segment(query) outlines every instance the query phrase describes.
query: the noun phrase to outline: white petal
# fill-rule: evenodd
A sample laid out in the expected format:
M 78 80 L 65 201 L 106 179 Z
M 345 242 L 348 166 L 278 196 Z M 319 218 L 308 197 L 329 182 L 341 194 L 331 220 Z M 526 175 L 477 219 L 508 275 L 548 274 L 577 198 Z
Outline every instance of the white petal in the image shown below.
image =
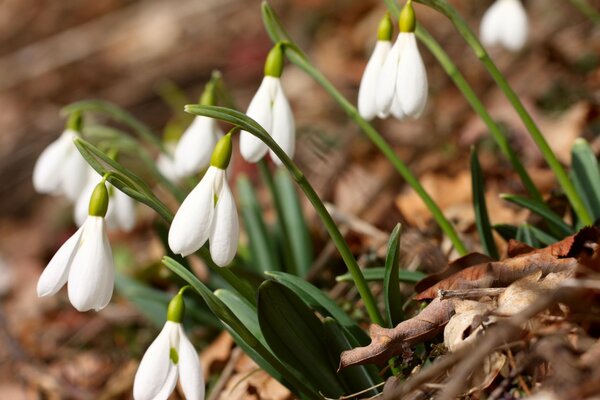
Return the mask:
M 173 182 L 177 182 L 179 177 L 176 172 L 174 160 L 165 154 L 161 153 L 157 159 L 157 167 L 160 172 L 164 177 Z
M 237 211 L 235 201 L 228 185 L 224 177 L 223 182 L 218 198 L 215 210 L 215 214 L 210 229 L 210 251 L 213 261 L 220 266 L 224 266 L 230 263 L 236 254 L 239 236 L 239 225 Z
M 178 327 L 180 334 L 180 342 L 178 351 L 179 359 L 178 369 L 179 371 L 181 386 L 187 400 L 200 400 L 204 399 L 205 393 L 205 385 L 204 378 L 197 352 L 185 334 L 183 328 L 180 323 Z
M 487 9 L 482 18 L 480 26 L 480 39 L 485 46 L 492 46 L 499 43 L 502 32 L 502 23 L 503 25 L 502 16 L 502 0 L 496 2 Z
M 273 112 L 272 137 L 290 158 L 293 158 L 295 150 L 295 126 L 293 114 L 290 106 L 281 86 L 280 82 L 278 82 L 277 89 L 273 106 Z M 270 150 L 270 155 L 272 159 L 276 164 L 281 165 L 281 162 L 277 156 Z
M 211 156 L 217 141 L 222 135 L 214 119 L 202 116 L 197 116 L 192 123 L 183 134 L 176 147 L 174 156 L 175 166 L 178 176 L 183 177 L 195 174 L 209 165 Z
M 375 101 L 378 113 L 382 115 L 386 115 L 389 113 L 395 93 L 395 85 L 398 69 L 398 65 L 401 48 L 403 45 L 403 36 L 399 35 L 395 43 L 390 50 L 381 69 L 379 78 L 377 82 Z
M 86 185 L 88 178 L 88 172 L 90 167 L 71 141 L 71 148 L 67 157 L 62 171 L 61 186 L 66 197 L 72 201 L 75 202 Z
M 246 113 L 248 117 L 252 118 L 270 134 L 272 131 L 272 125 L 273 115 L 272 108 L 275 97 L 277 86 L 279 79 L 269 76 L 265 76 L 259 88 L 250 103 Z M 264 143 L 254 136 L 246 131 L 242 131 L 240 135 L 240 152 L 243 158 L 249 162 L 256 162 L 262 158 L 266 153 L 268 148 Z
M 118 228 L 122 229 L 124 231 L 130 231 L 134 226 L 136 221 L 135 202 L 132 198 L 115 187 L 112 187 L 112 195 L 110 199 L 109 208 L 112 204 L 112 210 L 115 216 Z
M 399 94 L 397 92 L 394 96 L 391 107 L 389 111 L 394 117 L 400 120 L 406 118 L 406 114 L 404 112 L 399 98 Z
M 224 172 L 214 167 L 209 167 L 205 175 L 196 187 L 191 191 L 182 204 L 176 214 L 171 225 L 168 238 L 169 246 L 174 253 L 186 256 L 198 250 L 206 241 L 209 235 L 210 223 L 213 217 L 214 209 L 214 195 L 215 193 L 214 184 L 217 174 Z
M 70 267 L 73 256 L 78 246 L 82 232 L 82 228 L 80 228 L 65 242 L 55 254 L 46 267 L 41 275 L 37 285 L 37 293 L 38 297 L 52 295 L 59 291 L 67 281 Z
M 501 41 L 505 48 L 512 51 L 518 51 L 525 45 L 528 33 L 528 25 L 527 14 L 520 0 L 500 0 L 504 2 L 503 16 L 504 23 L 501 25 L 502 31 Z
M 177 329 L 177 324 L 170 321 L 167 321 L 161 332 L 147 350 L 141 361 L 135 376 L 133 390 L 134 400 L 143 400 L 166 399 L 173 390 L 176 384 L 177 376 L 177 367 L 171 362 L 170 357 L 171 342 L 170 339 L 173 331 Z
M 37 160 L 33 172 L 33 185 L 36 191 L 40 193 L 52 194 L 56 194 L 60 193 L 61 187 L 62 170 L 66 158 L 70 148 L 72 137 L 72 132 L 66 130 L 60 137 L 45 148 Z
M 111 298 L 114 286 L 114 265 L 111 247 L 107 236 L 104 218 L 89 215 L 82 228 L 80 244 L 72 260 L 68 280 L 68 292 L 69 298 L 74 307 L 80 311 L 86 311 L 92 309 L 99 311 L 107 305 Z
M 378 81 L 383 65 L 392 46 L 391 41 L 377 41 L 372 54 L 367 64 L 361 80 L 358 95 L 358 107 L 360 115 L 367 120 L 373 119 L 378 113 L 378 109 L 376 103 L 376 97 Z
M 400 57 L 396 88 L 396 92 L 404 114 L 408 116 L 417 117 L 421 114 L 425 107 L 428 95 L 428 83 L 426 71 L 418 49 L 414 33 L 399 33 L 406 37 L 405 42 Z

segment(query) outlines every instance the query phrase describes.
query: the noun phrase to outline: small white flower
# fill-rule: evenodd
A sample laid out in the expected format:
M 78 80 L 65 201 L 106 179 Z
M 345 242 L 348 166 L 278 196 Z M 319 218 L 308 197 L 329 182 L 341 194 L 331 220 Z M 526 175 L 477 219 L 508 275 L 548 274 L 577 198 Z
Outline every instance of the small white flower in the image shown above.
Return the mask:
M 378 40 L 371 56 L 367 64 L 360 84 L 358 96 L 358 107 L 360 115 L 367 120 L 373 119 L 378 113 L 376 101 L 378 81 L 386 58 L 392 46 L 391 40 Z
M 181 324 L 173 321 L 167 321 L 162 330 L 143 356 L 135 377 L 133 391 L 135 400 L 166 400 L 173 391 L 177 383 L 178 375 L 185 397 L 189 400 L 203 400 L 205 393 L 205 387 L 203 375 L 197 352 L 185 334 Z
M 500 45 L 511 51 L 517 51 L 523 48 L 526 42 L 528 33 L 528 21 L 526 11 L 520 0 L 497 0 L 485 13 L 482 19 L 480 30 L 480 36 L 482 43 L 486 46 Z
M 49 145 L 41 154 L 36 162 L 33 173 L 33 186 L 37 192 L 47 194 L 64 195 L 72 201 L 76 200 L 86 183 L 87 173 L 87 164 L 73 143 L 73 139 L 77 137 L 77 132 L 67 129 L 62 133 L 60 137 Z
M 168 240 L 169 246 L 174 253 L 186 256 L 195 252 L 209 239 L 210 251 L 213 261 L 221 267 L 231 262 L 236 253 L 239 234 L 239 225 L 235 202 L 226 178 L 226 171 L 211 165 L 202 179 L 186 198 L 177 212 L 170 227 Z
M 135 225 L 136 220 L 135 201 L 130 197 L 113 186 L 109 182 L 108 189 L 110 199 L 107 213 L 105 217 L 108 229 L 114 230 L 119 229 L 127 232 L 132 230 Z M 77 226 L 82 226 L 86 220 L 88 213 L 88 208 L 91 196 L 95 188 L 102 178 L 93 168 L 88 167 L 88 182 L 86 186 L 82 191 L 74 206 L 74 219 Z
M 73 306 L 80 311 L 86 311 L 92 309 L 98 311 L 104 308 L 109 302 L 112 296 L 114 281 L 114 267 L 111 248 L 107 237 L 104 217 L 90 215 L 74 235 L 64 243 L 51 260 L 41 275 L 37 285 L 37 295 L 41 297 L 57 293 L 68 280 L 68 297 Z
M 174 157 L 176 172 L 179 177 L 186 177 L 197 173 L 209 165 L 211 155 L 217 142 L 223 135 L 214 119 L 202 116 L 197 116 L 183 134 L 175 149 Z
M 246 113 L 249 117 L 253 119 L 268 132 L 289 157 L 293 157 L 295 150 L 295 126 L 292 111 L 281 85 L 280 78 L 273 76 L 265 76 L 259 88 L 250 103 Z M 249 162 L 258 162 L 267 152 L 268 148 L 262 141 L 246 131 L 242 131 L 240 138 L 240 151 L 244 159 Z M 279 158 L 270 150 L 271 159 L 280 166 L 281 164 Z
M 383 118 L 390 113 L 400 120 L 406 117 L 419 117 L 425 108 L 428 95 L 428 82 L 425 67 L 418 49 L 415 34 L 411 32 L 401 32 L 388 54 L 381 70 L 377 86 L 376 102 L 378 113 Z
M 166 154 L 161 152 L 158 156 L 156 162 L 157 167 L 160 173 L 167 179 L 172 182 L 177 182 L 179 179 L 176 169 L 173 153 L 175 152 L 176 144 L 174 141 L 169 141 L 164 143 Z

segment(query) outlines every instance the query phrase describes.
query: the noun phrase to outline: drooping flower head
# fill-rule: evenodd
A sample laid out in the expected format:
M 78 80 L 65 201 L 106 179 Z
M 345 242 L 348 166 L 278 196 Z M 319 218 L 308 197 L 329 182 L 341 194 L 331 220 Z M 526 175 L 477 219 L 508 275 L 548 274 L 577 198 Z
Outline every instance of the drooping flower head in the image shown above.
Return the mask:
M 105 216 L 108 208 L 109 196 L 104 180 L 95 187 L 89 202 L 88 216 L 84 223 L 71 238 L 64 243 L 51 260 L 40 277 L 37 287 L 37 293 L 39 297 L 56 294 L 68 280 L 68 296 L 70 301 L 77 310 L 82 311 L 93 310 L 98 311 L 104 308 L 111 300 L 114 284 L 114 265 L 111 247 L 106 232 Z
M 523 48 L 526 42 L 528 33 L 528 21 L 526 11 L 520 0 L 497 0 L 485 13 L 482 19 L 480 30 L 480 36 L 482 43 L 486 46 L 500 45 L 511 51 L 517 51 Z
M 361 80 L 358 96 L 358 109 L 360 114 L 364 119 L 369 120 L 373 119 L 378 114 L 378 110 L 376 101 L 378 81 L 380 77 L 382 68 L 388 54 L 392 46 L 393 24 L 389 13 L 386 13 L 380 22 L 378 30 L 378 38 L 371 56 L 367 64 Z
M 250 103 L 246 113 L 249 117 L 253 119 L 267 131 L 291 159 L 295 153 L 295 126 L 292 111 L 288 101 L 283 91 L 280 79 L 283 69 L 284 59 L 283 44 L 278 43 L 271 50 L 267 57 L 265 64 L 265 75 L 259 88 Z M 245 160 L 253 163 L 258 161 L 266 154 L 269 149 L 262 141 L 246 131 L 242 131 L 240 137 L 240 152 Z M 280 166 L 281 162 L 273 152 L 269 151 L 273 161 Z
M 65 195 L 69 200 L 74 201 L 78 198 L 87 181 L 87 164 L 73 143 L 73 139 L 79 136 L 82 124 L 81 114 L 77 113 L 73 113 L 68 120 L 66 128 L 59 138 L 46 147 L 37 160 L 33 172 L 33 186 L 38 193 L 58 195 Z
M 236 253 L 239 235 L 239 225 L 235 201 L 227 181 L 226 169 L 229 164 L 232 152 L 231 131 L 218 141 L 212 156 L 209 168 L 199 183 L 189 194 L 183 202 L 175 215 L 169 231 L 168 242 L 171 249 L 174 253 L 186 256 L 193 253 L 199 249 L 209 240 L 209 248 L 213 261 L 220 266 L 225 266 L 231 262 Z
M 174 158 L 176 172 L 179 177 L 186 177 L 198 173 L 209 165 L 211 155 L 217 142 L 223 135 L 215 120 L 211 118 L 203 116 L 196 116 L 192 122 L 182 135 L 175 149 Z M 211 80 L 206 86 L 200 100 L 201 105 L 215 105 L 215 83 Z
M 182 324 L 185 307 L 182 294 L 183 288 L 169 303 L 167 314 L 167 321 L 160 333 L 144 354 L 135 376 L 133 390 L 134 400 L 146 400 L 167 399 L 175 388 L 178 378 L 187 400 L 203 400 L 205 395 L 205 386 L 203 374 L 197 353 L 185 333 Z
M 414 32 L 416 27 L 416 19 L 411 0 L 408 0 L 400 14 L 399 24 L 400 32 L 397 39 L 388 54 L 381 70 L 377 86 L 376 102 L 378 114 L 383 117 L 391 114 L 400 119 L 407 117 L 419 118 L 425 107 L 428 95 L 428 82 L 425 67 L 419 52 Z

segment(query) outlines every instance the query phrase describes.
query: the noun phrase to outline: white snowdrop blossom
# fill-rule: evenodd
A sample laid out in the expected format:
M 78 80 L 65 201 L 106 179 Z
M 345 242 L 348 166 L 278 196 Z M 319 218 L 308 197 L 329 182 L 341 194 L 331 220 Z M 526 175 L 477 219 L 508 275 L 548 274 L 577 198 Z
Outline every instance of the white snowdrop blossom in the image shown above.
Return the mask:
M 108 191 L 102 181 L 95 189 L 90 202 L 89 215 L 82 226 L 64 243 L 51 260 L 41 275 L 37 285 L 37 293 L 39 297 L 56 294 L 68 281 L 68 297 L 73 306 L 80 311 L 87 311 L 92 309 L 98 311 L 104 308 L 109 302 L 112 296 L 114 284 L 114 265 L 111 247 L 107 236 L 104 216 L 108 207 Z
M 282 88 L 280 80 L 283 66 L 283 51 L 280 45 L 276 45 L 269 54 L 265 66 L 265 75 L 259 88 L 249 104 L 246 114 L 265 129 L 290 158 L 295 154 L 295 125 L 292 110 Z M 240 152 L 246 161 L 254 163 L 258 161 L 267 153 L 268 147 L 262 141 L 246 131 L 242 131 L 240 137 Z M 269 150 L 271 158 L 276 164 L 281 165 L 281 161 L 273 152 Z
M 186 177 L 197 173 L 208 166 L 210 161 L 211 155 L 218 140 L 223 136 L 223 132 L 219 128 L 215 120 L 211 118 L 203 116 L 197 116 L 183 134 L 175 149 L 174 158 L 176 172 L 179 177 Z
M 127 232 L 131 231 L 135 225 L 136 219 L 135 200 L 108 183 L 108 190 L 110 199 L 107 212 L 105 219 L 109 230 L 121 230 Z M 103 179 L 97 172 L 88 166 L 88 182 L 86 186 L 82 191 L 74 206 L 74 219 L 77 226 L 82 226 L 87 217 L 89 201 L 94 190 L 98 183 Z
M 392 46 L 391 38 L 393 31 L 392 22 L 388 12 L 379 24 L 378 34 L 378 38 L 372 54 L 367 64 L 360 83 L 358 98 L 358 109 L 360 114 L 364 119 L 369 120 L 373 119 L 378 114 L 378 110 L 376 100 L 378 83 L 383 65 Z
M 520 0 L 497 0 L 484 14 L 480 27 L 480 36 L 482 43 L 486 46 L 490 46 L 499 45 L 511 51 L 517 51 L 523 48 L 526 42 L 528 33 L 528 20 L 525 8 Z
M 177 182 L 179 179 L 179 177 L 176 170 L 174 158 L 174 154 L 176 146 L 176 141 L 170 140 L 164 143 L 166 153 L 161 152 L 157 157 L 156 162 L 157 167 L 160 173 L 167 179 L 172 182 Z
M 181 323 L 183 316 L 183 301 L 180 293 L 174 297 L 169 306 L 167 321 L 160 333 L 144 354 L 134 379 L 133 394 L 135 400 L 166 400 L 175 388 L 178 378 L 187 400 L 203 400 L 205 395 L 205 386 L 203 374 L 197 352 L 187 337 Z M 173 308 L 174 304 L 180 308 Z
M 231 262 L 236 253 L 239 236 L 239 225 L 236 204 L 228 184 L 226 170 L 231 154 L 231 133 L 221 138 L 216 147 L 211 160 L 211 165 L 199 183 L 189 194 L 183 202 L 175 215 L 169 231 L 168 240 L 169 246 L 174 253 L 186 256 L 193 253 L 199 249 L 209 240 L 209 249 L 213 260 L 218 266 L 225 266 Z
M 414 12 L 410 1 L 403 7 L 400 18 L 400 32 L 394 44 L 388 53 L 380 72 L 380 76 L 377 85 L 376 104 L 379 117 L 387 117 L 390 113 L 399 119 L 410 117 L 418 118 L 422 113 L 426 105 L 428 94 L 428 81 L 425 67 L 419 52 L 414 32 L 415 26 Z
M 36 162 L 33 172 L 33 185 L 36 191 L 40 193 L 58 195 L 65 195 L 70 201 L 76 201 L 87 181 L 87 164 L 72 141 L 79 135 L 74 130 L 66 129 L 60 137 L 43 150 Z

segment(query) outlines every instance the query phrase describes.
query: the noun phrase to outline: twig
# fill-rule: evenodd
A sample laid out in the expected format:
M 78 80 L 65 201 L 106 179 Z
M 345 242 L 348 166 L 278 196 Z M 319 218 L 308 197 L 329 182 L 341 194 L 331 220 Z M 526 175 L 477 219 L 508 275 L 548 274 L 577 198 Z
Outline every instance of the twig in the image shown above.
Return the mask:
M 442 300 L 453 298 L 468 299 L 479 298 L 487 296 L 493 297 L 502 294 L 507 288 L 473 288 L 475 289 L 452 290 L 438 289 L 438 297 Z
M 242 350 L 238 347 L 235 347 L 232 351 L 229 360 L 226 365 L 223 371 L 210 394 L 207 400 L 217 400 L 232 374 L 235 368 L 235 365 L 239 359 L 243 354 Z

